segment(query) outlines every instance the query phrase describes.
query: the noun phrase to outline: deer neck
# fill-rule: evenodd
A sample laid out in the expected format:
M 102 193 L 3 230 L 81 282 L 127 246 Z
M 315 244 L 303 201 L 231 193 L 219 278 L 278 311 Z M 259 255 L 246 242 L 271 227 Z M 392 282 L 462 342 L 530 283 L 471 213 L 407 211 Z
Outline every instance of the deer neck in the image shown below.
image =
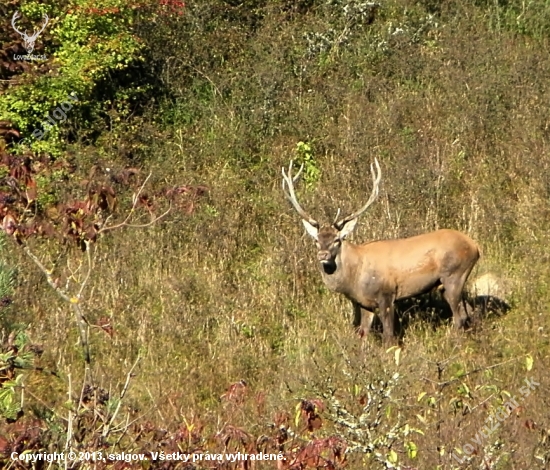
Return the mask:
M 357 247 L 351 243 L 344 241 L 338 254 L 333 263 L 321 266 L 321 271 L 324 283 L 331 290 L 349 296 L 353 296 L 353 279 L 355 279 L 358 266 L 358 257 L 354 255 L 354 249 Z

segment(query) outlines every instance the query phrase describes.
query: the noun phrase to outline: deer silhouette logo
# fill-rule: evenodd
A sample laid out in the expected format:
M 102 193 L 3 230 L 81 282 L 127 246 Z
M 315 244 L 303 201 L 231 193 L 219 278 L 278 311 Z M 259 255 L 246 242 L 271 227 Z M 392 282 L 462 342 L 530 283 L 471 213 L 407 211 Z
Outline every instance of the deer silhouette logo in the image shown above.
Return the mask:
M 35 32 L 29 36 L 26 31 L 26 29 L 24 33 L 18 29 L 15 24 L 16 20 L 21 17 L 20 13 L 17 10 L 13 15 L 11 23 L 13 28 L 23 39 L 23 46 L 26 50 L 28 54 L 32 53 L 34 49 L 36 41 L 38 37 L 43 31 L 49 22 L 49 18 L 45 13 L 43 18 L 44 20 L 43 24 L 40 30 Z

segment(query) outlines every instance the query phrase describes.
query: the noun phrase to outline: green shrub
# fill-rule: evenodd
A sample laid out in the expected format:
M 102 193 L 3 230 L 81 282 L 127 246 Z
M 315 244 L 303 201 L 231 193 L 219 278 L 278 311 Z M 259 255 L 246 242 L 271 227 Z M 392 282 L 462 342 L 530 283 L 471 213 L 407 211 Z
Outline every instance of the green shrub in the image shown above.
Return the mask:
M 141 74 L 130 74 L 131 69 L 138 67 L 143 58 L 141 54 L 144 45 L 133 32 L 133 26 L 139 15 L 151 15 L 152 11 L 147 4 L 134 3 L 130 4 L 121 0 L 105 0 L 98 2 L 86 0 L 77 0 L 67 5 L 51 2 L 22 2 L 17 6 L 23 15 L 35 24 L 41 21 L 46 13 L 51 20 L 37 43 L 37 52 L 46 55 L 46 61 L 30 62 L 28 68 L 10 83 L 0 98 L 0 120 L 9 121 L 18 128 L 25 141 L 25 146 L 30 146 L 35 151 L 59 155 L 65 144 L 62 138 L 77 131 L 80 139 L 94 137 L 108 124 L 113 126 L 130 113 L 134 102 L 148 89 Z M 52 114 L 65 101 L 70 101 L 71 96 L 78 98 L 75 107 L 65 112 L 72 125 L 62 124 L 65 118 L 52 118 Z M 35 129 L 48 131 L 42 137 L 38 131 L 32 136 Z

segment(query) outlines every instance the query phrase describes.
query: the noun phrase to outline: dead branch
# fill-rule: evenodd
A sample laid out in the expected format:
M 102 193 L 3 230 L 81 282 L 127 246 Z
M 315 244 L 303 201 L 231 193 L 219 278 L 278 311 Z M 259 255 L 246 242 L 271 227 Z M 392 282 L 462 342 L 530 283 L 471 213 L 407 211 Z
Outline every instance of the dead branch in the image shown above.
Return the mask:
M 45 275 L 48 283 L 57 294 L 65 301 L 69 303 L 73 312 L 79 329 L 81 345 L 83 349 L 84 357 L 86 365 L 90 365 L 91 360 L 88 339 L 88 323 L 82 311 L 80 304 L 80 295 L 72 297 L 53 280 L 52 271 L 47 269 L 36 256 L 33 254 L 28 245 L 24 245 L 23 249 L 25 252 Z
M 107 231 L 125 227 L 134 228 L 145 228 L 151 226 L 161 219 L 165 217 L 171 210 L 171 203 L 168 209 L 164 213 L 157 217 L 151 214 L 151 219 L 148 223 L 144 224 L 130 224 L 128 223 L 132 217 L 135 212 L 140 199 L 139 197 L 141 194 L 147 182 L 151 178 L 152 172 L 148 175 L 139 189 L 132 197 L 132 206 L 129 212 L 124 221 L 118 224 L 110 226 L 105 225 L 109 218 L 106 219 L 104 226 L 99 229 L 97 233 L 99 234 L 103 233 Z
M 123 399 L 127 392 L 129 388 L 131 377 L 132 379 L 132 374 L 141 359 L 141 355 L 139 353 L 136 360 L 127 374 L 126 381 L 124 386 L 120 394 L 118 403 L 116 408 L 108 424 L 104 427 L 102 435 L 103 438 L 106 438 L 109 434 L 111 432 L 112 426 L 119 412 Z

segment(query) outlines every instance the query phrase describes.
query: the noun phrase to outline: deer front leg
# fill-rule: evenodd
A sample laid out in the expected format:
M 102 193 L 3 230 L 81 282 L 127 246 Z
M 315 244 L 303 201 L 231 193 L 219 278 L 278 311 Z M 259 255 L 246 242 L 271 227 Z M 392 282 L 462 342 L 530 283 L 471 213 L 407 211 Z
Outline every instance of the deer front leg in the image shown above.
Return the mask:
M 379 301 L 379 315 L 383 325 L 383 333 L 384 341 L 391 342 L 394 338 L 395 334 L 394 321 L 395 323 L 394 300 L 394 296 L 390 295 L 382 295 Z
M 361 338 L 366 337 L 370 331 L 374 317 L 374 313 L 368 310 L 357 303 L 353 302 L 354 316 L 353 325 Z

